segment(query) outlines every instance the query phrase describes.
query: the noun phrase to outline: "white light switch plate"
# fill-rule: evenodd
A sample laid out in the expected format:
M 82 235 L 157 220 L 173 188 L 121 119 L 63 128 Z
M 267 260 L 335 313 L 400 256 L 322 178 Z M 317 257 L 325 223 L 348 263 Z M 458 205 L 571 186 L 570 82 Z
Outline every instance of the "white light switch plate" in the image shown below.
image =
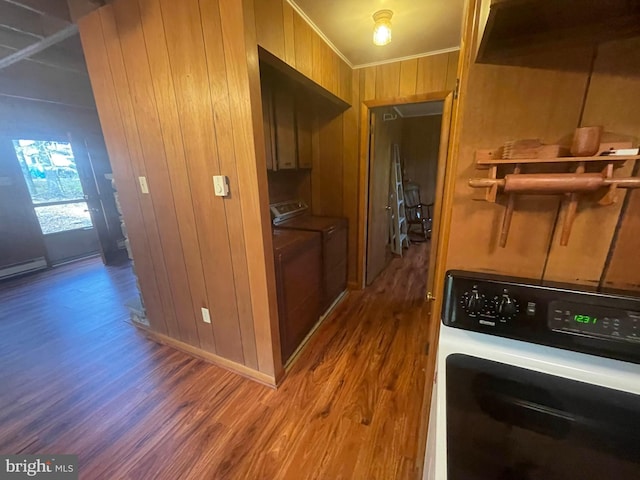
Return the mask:
M 149 192 L 149 190 L 146 177 L 142 176 L 140 176 L 139 179 L 139 181 L 142 193 L 148 194 Z
M 214 191 L 216 196 L 228 196 L 229 192 L 228 177 L 220 175 L 215 175 L 217 176 L 213 176 L 214 187 Z

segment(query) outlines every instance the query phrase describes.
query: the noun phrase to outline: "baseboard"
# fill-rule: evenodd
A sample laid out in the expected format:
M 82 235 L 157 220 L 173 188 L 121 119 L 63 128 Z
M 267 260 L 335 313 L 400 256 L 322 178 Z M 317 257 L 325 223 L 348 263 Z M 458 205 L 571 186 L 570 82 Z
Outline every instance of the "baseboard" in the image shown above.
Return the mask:
M 136 327 L 146 335 L 150 339 L 159 343 L 166 345 L 230 371 L 274 389 L 277 388 L 277 383 L 276 378 L 232 361 L 175 339 L 148 329 L 136 324 Z
M 306 336 L 294 352 L 290 357 L 285 366 L 284 369 L 287 374 L 302 352 L 305 348 L 309 341 L 317 330 L 328 317 L 333 313 L 336 308 L 348 295 L 349 291 L 346 290 L 341 293 L 326 311 L 319 319 Z M 279 382 L 282 379 L 278 379 Z
M 0 279 L 4 279 L 28 273 L 47 268 L 47 263 L 44 257 L 39 257 L 27 262 L 22 263 L 2 268 L 0 268 Z

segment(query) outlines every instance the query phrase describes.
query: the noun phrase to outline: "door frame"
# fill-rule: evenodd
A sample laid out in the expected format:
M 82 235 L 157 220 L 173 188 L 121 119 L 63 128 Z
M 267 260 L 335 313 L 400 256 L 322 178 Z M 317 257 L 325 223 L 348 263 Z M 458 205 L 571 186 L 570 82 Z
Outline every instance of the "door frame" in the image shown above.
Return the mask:
M 360 131 L 359 188 L 358 209 L 360 213 L 358 223 L 358 249 L 360 253 L 357 266 L 357 283 L 359 288 L 364 288 L 366 279 L 367 242 L 369 215 L 369 186 L 370 164 L 371 112 L 372 108 L 435 101 L 442 101 L 451 108 L 445 108 L 442 115 L 442 122 L 439 157 L 438 162 L 440 167 L 442 154 L 446 152 L 445 163 L 448 163 L 450 156 L 449 142 L 451 130 L 450 126 L 453 115 L 454 90 L 447 90 L 421 94 L 383 99 L 366 100 L 361 103 L 360 122 L 361 127 Z M 451 182 L 447 182 L 447 174 L 451 172 L 450 168 L 441 173 L 442 168 L 438 168 L 436 192 L 441 192 L 441 205 L 433 213 L 439 217 L 435 223 L 441 224 L 442 213 L 451 208 L 452 200 L 451 195 L 447 195 L 447 189 L 452 188 Z M 443 238 L 443 229 L 437 227 L 431 241 L 432 248 L 437 254 L 430 276 L 440 270 L 444 264 L 446 253 L 441 247 Z M 433 289 L 437 292 L 438 283 L 437 278 Z M 444 143 L 443 135 L 446 135 L 446 143 Z M 448 145 L 445 148 L 443 153 L 443 145 Z

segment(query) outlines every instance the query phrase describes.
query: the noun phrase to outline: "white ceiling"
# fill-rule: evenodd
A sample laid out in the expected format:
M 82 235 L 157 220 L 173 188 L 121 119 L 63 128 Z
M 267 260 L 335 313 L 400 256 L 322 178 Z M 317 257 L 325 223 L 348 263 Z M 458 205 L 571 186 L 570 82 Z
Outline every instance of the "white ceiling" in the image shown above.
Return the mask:
M 462 15 L 464 0 L 288 0 L 296 9 L 304 14 L 307 18 L 335 47 L 354 67 L 377 63 L 382 63 L 406 57 L 410 57 L 456 49 L 460 43 Z M 372 14 L 381 9 L 391 9 L 394 13 L 392 20 L 392 43 L 381 47 L 372 44 L 373 23 Z

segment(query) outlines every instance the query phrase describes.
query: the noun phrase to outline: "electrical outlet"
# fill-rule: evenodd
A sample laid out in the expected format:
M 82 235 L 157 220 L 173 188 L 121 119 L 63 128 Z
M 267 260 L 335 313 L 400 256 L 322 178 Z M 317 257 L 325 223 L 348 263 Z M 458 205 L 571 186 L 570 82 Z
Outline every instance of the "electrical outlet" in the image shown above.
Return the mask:
M 149 190 L 146 177 L 142 176 L 140 176 L 139 179 L 139 181 L 142 193 L 147 194 L 149 193 Z
M 211 319 L 209 309 L 203 307 L 201 309 L 203 321 L 206 323 L 211 324 Z

